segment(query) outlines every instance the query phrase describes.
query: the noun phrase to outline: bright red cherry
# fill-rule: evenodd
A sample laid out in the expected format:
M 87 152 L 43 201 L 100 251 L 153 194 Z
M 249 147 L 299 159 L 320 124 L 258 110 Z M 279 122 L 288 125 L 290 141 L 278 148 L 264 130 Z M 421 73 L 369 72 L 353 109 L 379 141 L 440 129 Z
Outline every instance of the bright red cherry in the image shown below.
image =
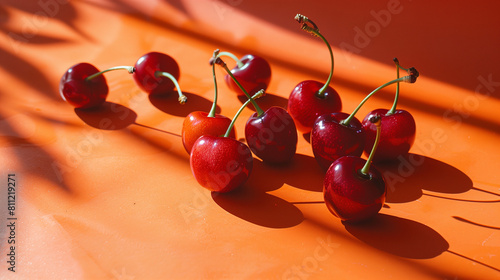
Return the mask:
M 263 58 L 259 56 L 248 54 L 239 59 L 233 54 L 229 52 L 221 52 L 218 56 L 229 56 L 235 60 L 237 64 L 231 71 L 232 75 L 236 78 L 249 95 L 253 95 L 260 90 L 265 90 L 268 88 L 271 78 L 271 68 L 268 62 Z M 225 76 L 225 80 L 228 86 L 232 91 L 236 92 L 238 96 L 244 96 L 245 94 L 241 89 L 234 81 L 229 74 Z
M 208 135 L 204 135 L 197 139 L 192 148 L 190 156 L 190 167 L 195 178 L 201 186 L 211 191 L 224 193 L 231 191 L 245 183 L 248 179 L 251 173 L 253 166 L 253 159 L 251 150 L 247 145 L 239 141 L 229 137 L 230 131 L 233 129 L 234 123 L 243 110 L 253 99 L 251 98 L 243 104 L 236 114 L 224 135 L 220 137 Z M 263 94 L 262 90 L 257 94 Z
M 300 83 L 292 90 L 288 102 L 288 111 L 295 121 L 298 130 L 305 134 L 310 132 L 316 119 L 322 115 L 341 111 L 342 107 L 342 103 L 339 95 L 329 84 L 332 78 L 334 69 L 334 60 L 333 53 L 329 44 L 325 37 L 320 33 L 316 25 L 309 19 L 302 15 L 298 14 L 295 18 L 298 22 L 302 24 L 301 28 L 310 33 L 321 38 L 327 46 L 330 54 L 331 66 L 330 73 L 328 79 L 324 84 L 317 81 L 308 80 Z
M 224 135 L 231 123 L 231 119 L 225 116 L 216 113 L 218 94 L 218 90 L 215 69 L 215 64 L 212 64 L 212 73 L 214 81 L 214 100 L 210 112 L 208 113 L 200 111 L 196 111 L 189 114 L 184 120 L 182 128 L 182 139 L 184 147 L 189 154 L 191 153 L 191 149 L 198 138 L 204 135 L 220 136 Z M 236 138 L 235 129 L 232 129 L 229 135 L 230 138 Z M 214 57 L 217 57 L 219 52 L 217 49 L 214 53 Z
M 179 102 L 182 103 L 186 102 L 186 98 L 180 90 L 177 80 L 179 79 L 180 73 L 179 67 L 176 61 L 171 57 L 163 53 L 155 52 L 149 52 L 139 58 L 134 66 L 135 70 L 133 74 L 134 79 L 140 88 L 147 93 L 152 95 L 161 94 L 168 94 L 176 88 L 179 95 Z
M 263 111 L 239 82 L 237 78 L 232 74 L 223 60 L 219 56 L 214 62 L 222 66 L 228 73 L 234 82 L 249 99 L 246 103 L 251 102 L 256 111 L 248 120 L 245 127 L 245 137 L 250 148 L 254 154 L 266 162 L 278 164 L 290 161 L 295 154 L 298 139 L 296 126 L 292 118 L 285 109 L 275 106 L 271 107 L 267 111 Z
M 197 139 L 191 151 L 190 162 L 191 169 L 194 176 L 200 185 L 211 191 L 224 193 L 232 190 L 244 184 L 248 179 L 252 170 L 253 164 L 252 154 L 247 145 L 234 139 L 227 137 L 219 137 L 208 135 L 204 135 Z
M 372 116 L 377 115 L 381 116 L 382 127 L 380 144 L 373 158 L 375 162 L 396 160 L 398 157 L 407 155 L 414 142 L 416 134 L 416 124 L 414 118 L 407 110 L 396 109 L 399 96 L 399 82 L 398 82 L 393 106 L 390 110 L 384 109 L 376 109 L 367 114 L 362 123 L 365 134 L 367 139 L 365 148 L 365 152 L 369 153 L 375 140 L 376 134 L 376 128 L 369 120 Z M 399 79 L 399 68 L 403 69 L 416 79 L 419 75 L 417 70 L 414 68 L 405 69 L 399 65 L 399 62 L 396 57 L 394 60 L 397 68 L 397 76 Z
M 99 106 L 105 102 L 109 90 L 104 76 L 100 75 L 88 80 L 88 77 L 100 72 L 96 67 L 88 63 L 79 63 L 69 68 L 62 77 L 59 84 L 59 89 L 61 97 L 70 104 L 76 108 L 89 108 Z
M 371 166 L 372 157 L 377 145 L 376 143 L 369 158 L 365 160 L 359 157 L 351 156 L 345 156 L 338 159 L 330 166 L 325 176 L 323 193 L 325 202 L 328 208 L 332 213 L 343 221 L 350 222 L 359 222 L 367 220 L 377 214 L 385 203 L 386 195 L 387 191 L 383 175 L 374 167 Z M 378 128 L 377 141 L 380 139 L 380 118 L 376 117 L 371 119 Z
M 326 171 L 334 161 L 343 156 L 361 156 L 365 145 L 365 138 L 362 126 L 358 119 L 354 118 L 346 125 L 341 124 L 341 122 L 349 117 L 349 114 L 341 112 L 322 115 L 317 118 L 311 132 L 311 144 L 314 156 L 320 166 Z

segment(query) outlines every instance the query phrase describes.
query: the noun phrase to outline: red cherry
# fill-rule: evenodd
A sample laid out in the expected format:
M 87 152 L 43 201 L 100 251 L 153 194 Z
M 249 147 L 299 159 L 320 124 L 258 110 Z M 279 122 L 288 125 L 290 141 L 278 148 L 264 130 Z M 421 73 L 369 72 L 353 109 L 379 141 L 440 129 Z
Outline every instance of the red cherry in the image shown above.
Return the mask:
M 407 155 L 414 142 L 416 134 L 416 124 L 414 119 L 408 111 L 402 110 L 396 110 L 392 115 L 387 115 L 388 109 L 377 109 L 370 112 L 365 118 L 362 123 L 364 131 L 366 135 L 366 141 L 365 152 L 369 154 L 375 140 L 376 132 L 376 126 L 372 124 L 369 120 L 372 116 L 377 115 L 381 116 L 382 127 L 381 138 L 378 149 L 374 156 L 374 161 L 388 161 L 397 159 L 398 157 Z
M 247 145 L 234 139 L 226 137 L 217 137 L 209 135 L 203 135 L 195 143 L 191 151 L 190 162 L 191 169 L 194 176 L 200 185 L 211 191 L 219 192 L 223 193 L 228 192 L 244 184 L 249 177 L 252 170 L 253 164 L 252 154 Z
M 407 155 L 414 142 L 416 133 L 416 124 L 414 118 L 408 111 L 395 109 L 399 98 L 399 82 L 398 82 L 395 96 L 392 108 L 390 110 L 384 109 L 377 109 L 370 112 L 363 120 L 363 126 L 367 139 L 365 148 L 365 152 L 369 154 L 375 140 L 376 132 L 376 128 L 369 120 L 372 116 L 377 115 L 381 116 L 382 127 L 380 144 L 374 156 L 374 161 L 391 161 L 403 156 Z M 417 70 L 412 67 L 408 69 L 401 67 L 397 58 L 393 58 L 397 69 L 397 76 L 399 79 L 399 68 L 409 72 L 409 76 L 413 78 L 414 83 L 419 75 Z
M 218 136 L 222 136 L 227 130 L 231 122 L 231 119 L 225 116 L 217 114 L 211 118 L 208 113 L 200 111 L 196 111 L 189 114 L 185 119 L 183 123 L 182 134 L 182 139 L 184 147 L 188 153 L 191 153 L 192 148 L 194 144 L 198 138 L 204 135 Z M 229 135 L 230 138 L 236 138 L 234 128 Z
M 366 177 L 358 172 L 366 162 L 364 159 L 353 156 L 345 156 L 336 160 L 330 167 L 325 175 L 324 184 L 324 200 L 330 212 L 344 221 L 357 222 L 365 220 L 370 218 L 378 213 L 384 204 L 386 196 L 386 189 L 385 182 L 382 175 L 379 171 L 372 167 Z
M 302 24 L 301 28 L 310 33 L 321 38 L 327 46 L 330 54 L 331 67 L 329 75 L 325 84 L 315 81 L 308 80 L 300 83 L 293 89 L 290 95 L 288 103 L 288 111 L 295 121 L 298 130 L 305 134 L 310 132 L 315 122 L 316 118 L 324 114 L 339 112 L 342 108 L 342 103 L 339 95 L 329 84 L 332 78 L 334 69 L 334 57 L 330 45 L 326 39 L 319 31 L 316 25 L 309 19 L 303 15 L 297 14 L 295 18 L 298 22 Z
M 292 118 L 284 108 L 273 106 L 260 115 L 256 111 L 248 120 L 245 127 L 245 137 L 249 146 L 253 153 L 265 162 L 278 164 L 290 161 L 295 154 L 298 139 L 296 127 Z
M 161 94 L 167 94 L 171 92 L 176 88 L 179 94 L 179 102 L 184 103 L 186 98 L 185 97 L 180 90 L 177 81 L 179 79 L 180 73 L 179 67 L 176 61 L 171 57 L 163 53 L 155 52 L 149 52 L 138 59 L 134 67 L 135 71 L 133 74 L 134 79 L 140 88 L 147 93 L 152 95 Z
M 105 77 L 100 75 L 88 80 L 87 77 L 100 72 L 96 67 L 88 63 L 79 63 L 69 68 L 62 77 L 59 84 L 59 90 L 62 98 L 76 108 L 89 108 L 98 106 L 104 103 L 108 94 L 108 88 Z
M 200 185 L 212 191 L 219 192 L 228 192 L 244 184 L 249 177 L 253 166 L 253 159 L 251 150 L 247 145 L 234 139 L 228 137 L 234 125 L 234 123 L 243 110 L 253 99 L 251 98 L 243 104 L 234 117 L 225 134 L 221 137 L 206 135 L 201 136 L 193 145 L 190 156 L 190 164 L 192 172 L 194 176 Z M 255 95 L 264 93 L 260 91 Z
M 341 124 L 342 121 L 349 117 L 349 114 L 341 112 L 322 115 L 317 118 L 311 132 L 311 144 L 314 155 L 319 165 L 326 171 L 334 161 L 343 156 L 361 156 L 365 145 L 365 137 L 361 124 L 357 118 L 353 118 L 348 125 Z
M 288 111 L 295 121 L 298 130 L 304 134 L 310 132 L 315 121 L 321 115 L 338 112 L 342 109 L 342 103 L 339 95 L 333 88 L 329 86 L 323 91 L 322 96 L 319 95 L 320 89 L 325 85 L 317 81 L 307 80 L 298 84 L 290 94 L 288 102 Z
M 234 76 L 240 83 L 247 92 L 248 94 L 252 95 L 261 90 L 265 91 L 268 87 L 271 79 L 271 68 L 268 62 L 264 58 L 251 54 L 247 54 L 241 58 L 236 65 L 231 71 Z M 240 96 L 244 96 L 244 93 L 234 81 L 230 75 L 226 75 L 225 80 L 229 88 Z M 227 54 L 227 52 L 223 52 L 222 54 Z
M 372 217 L 378 213 L 385 202 L 387 191 L 383 175 L 374 167 L 370 166 L 380 138 L 380 118 L 379 116 L 370 119 L 377 127 L 377 139 L 368 159 L 365 160 L 359 157 L 351 156 L 345 156 L 338 159 L 332 163 L 325 176 L 323 193 L 325 202 L 329 210 L 343 221 L 352 222 L 358 222 L 366 220 Z

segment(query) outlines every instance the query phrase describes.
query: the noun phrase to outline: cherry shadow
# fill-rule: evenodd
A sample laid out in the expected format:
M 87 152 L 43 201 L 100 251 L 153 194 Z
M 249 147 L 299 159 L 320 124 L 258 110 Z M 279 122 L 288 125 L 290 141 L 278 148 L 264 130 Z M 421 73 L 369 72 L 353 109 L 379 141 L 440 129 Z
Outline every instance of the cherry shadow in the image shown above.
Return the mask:
M 400 157 L 397 162 L 392 163 L 376 164 L 377 168 L 382 172 L 385 178 L 387 187 L 387 197 L 386 202 L 399 203 L 409 202 L 419 199 L 423 194 L 423 190 L 433 191 L 431 192 L 454 194 L 466 192 L 473 189 L 473 182 L 467 175 L 458 169 L 444 162 L 425 156 L 414 154 L 410 154 L 405 157 Z
M 286 228 L 295 226 L 301 223 L 304 219 L 302 212 L 294 205 L 280 198 L 245 185 L 229 193 L 222 193 L 212 192 L 212 198 L 219 206 L 228 212 L 244 220 L 257 225 L 272 228 Z
M 372 219 L 364 223 L 358 224 L 352 224 L 344 223 L 346 230 L 355 237 L 361 241 L 375 248 L 400 257 L 415 259 L 429 259 L 438 256 L 449 249 L 449 244 L 440 234 L 431 228 L 423 224 L 410 220 L 398 217 L 382 214 L 378 214 Z
M 149 95 L 149 99 L 152 104 L 159 110 L 168 114 L 181 117 L 185 117 L 189 114 L 194 111 L 202 111 L 209 112 L 212 106 L 213 101 L 204 98 L 198 95 L 192 93 L 186 92 L 182 92 L 187 98 L 187 102 L 184 104 L 180 104 L 178 100 L 178 96 L 177 92 L 172 92 L 167 95 Z M 218 105 L 215 112 L 220 114 L 221 109 Z
M 288 104 L 288 99 L 275 94 L 265 92 L 267 93 L 264 96 L 260 97 L 257 102 L 260 108 L 265 111 L 269 109 L 270 107 L 275 106 L 281 107 L 285 109 L 286 109 Z M 242 103 L 241 104 L 245 103 L 248 99 L 246 96 L 238 96 L 238 100 Z M 255 107 L 250 103 L 247 107 L 251 110 L 256 111 Z
M 323 182 L 324 174 L 313 157 L 301 154 L 296 154 L 293 158 L 291 162 L 283 165 L 272 165 L 263 162 L 259 159 L 254 158 L 254 162 L 253 166 L 252 175 L 247 182 L 246 185 L 264 192 L 272 191 L 281 188 L 285 183 L 293 187 L 305 190 L 317 192 L 322 192 L 323 188 Z
M 75 113 L 77 114 L 80 119 L 90 126 L 98 129 L 105 130 L 119 130 L 127 127 L 130 125 L 135 123 L 137 115 L 134 111 L 122 105 L 115 103 L 110 102 L 106 102 L 100 106 L 96 108 L 84 109 L 75 109 Z

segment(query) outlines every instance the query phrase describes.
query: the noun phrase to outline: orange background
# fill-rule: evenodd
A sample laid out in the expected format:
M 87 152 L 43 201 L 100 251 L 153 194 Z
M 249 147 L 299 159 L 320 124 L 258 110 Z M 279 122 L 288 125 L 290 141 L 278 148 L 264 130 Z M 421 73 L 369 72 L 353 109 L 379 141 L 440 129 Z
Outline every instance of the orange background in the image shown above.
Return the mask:
M 497 1 L 455 1 L 453 5 L 434 2 L 402 0 L 355 3 L 343 1 L 252 1 L 246 0 L 202 1 L 188 0 L 166 1 L 111 0 L 107 1 L 2 1 L 0 8 L 0 111 L 1 223 L 7 224 L 7 174 L 16 174 L 16 274 L 7 270 L 8 228 L 1 225 L 0 279 L 431 279 L 500 279 L 500 176 L 498 172 L 500 121 L 499 22 Z M 417 137 L 409 158 L 391 166 L 379 166 L 388 179 L 387 204 L 373 221 L 362 226 L 345 225 L 327 211 L 321 193 L 323 176 L 304 137 L 299 137 L 297 155 L 289 166 L 271 167 L 255 158 L 252 176 L 242 188 L 228 195 L 215 195 L 200 187 L 192 175 L 179 135 L 184 117 L 193 110 L 209 110 L 214 93 L 209 59 L 216 48 L 239 55 L 254 53 L 267 58 L 274 72 L 267 96 L 259 101 L 264 108 L 273 105 L 286 106 L 288 95 L 297 83 L 306 79 L 326 80 L 329 68 L 328 52 L 322 41 L 302 32 L 293 18 L 297 12 L 312 18 L 335 49 L 335 71 L 332 86 L 341 94 L 344 112 L 351 112 L 367 93 L 396 76 L 392 58 L 397 56 L 403 66 L 414 66 L 422 73 L 416 84 L 401 86 L 400 107 L 411 112 L 417 123 Z M 77 62 L 89 62 L 101 69 L 119 65 L 133 65 L 140 56 L 149 51 L 160 51 L 175 57 L 181 68 L 180 86 L 190 100 L 183 106 L 177 104 L 175 94 L 165 98 L 150 98 L 138 89 L 131 76 L 122 71 L 106 73 L 110 92 L 107 103 L 97 111 L 74 110 L 58 96 L 58 81 L 66 69 Z M 232 118 L 241 103 L 222 81 L 223 72 L 218 70 L 221 113 Z M 395 87 L 390 87 L 371 98 L 356 116 L 361 119 L 370 109 L 391 107 Z M 235 125 L 241 139 L 245 121 L 253 112 L 247 108 Z

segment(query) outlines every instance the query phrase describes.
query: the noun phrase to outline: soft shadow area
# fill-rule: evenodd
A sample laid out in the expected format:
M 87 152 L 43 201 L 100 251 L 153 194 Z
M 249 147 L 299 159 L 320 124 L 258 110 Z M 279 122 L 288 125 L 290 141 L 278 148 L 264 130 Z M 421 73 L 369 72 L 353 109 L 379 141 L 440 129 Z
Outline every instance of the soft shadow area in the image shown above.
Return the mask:
M 130 125 L 135 123 L 137 115 L 134 111 L 122 105 L 115 103 L 110 102 L 106 102 L 100 106 L 96 108 L 88 109 L 75 109 L 75 113 L 87 124 L 92 127 L 103 130 L 119 130 L 127 127 Z
M 212 106 L 213 101 L 204 98 L 198 95 L 192 93 L 186 92 L 182 92 L 187 98 L 187 102 L 184 104 L 180 104 L 178 100 L 178 96 L 177 92 L 172 92 L 165 95 L 149 95 L 149 99 L 152 104 L 159 110 L 168 114 L 181 117 L 185 117 L 194 111 L 202 111 L 209 112 Z M 218 105 L 215 112 L 220 114 L 221 109 Z
M 435 257 L 448 250 L 449 246 L 448 242 L 437 232 L 431 228 L 423 224 L 410 220 L 378 213 L 373 219 L 361 224 L 352 224 L 344 223 L 346 230 L 359 240 L 377 249 L 402 257 L 414 259 L 427 259 Z
M 410 154 L 405 157 L 400 157 L 397 162 L 392 163 L 378 164 L 376 166 L 383 174 L 385 178 L 387 187 L 387 202 L 400 203 L 413 201 L 421 197 L 424 190 L 440 193 L 444 193 L 453 194 L 467 192 L 473 188 L 473 182 L 467 175 L 458 169 L 444 162 L 425 156 L 414 154 Z
M 257 225 L 272 228 L 286 228 L 295 226 L 301 223 L 304 219 L 302 212 L 294 205 L 280 198 L 245 185 L 229 193 L 220 193 L 212 192 L 212 198 L 219 206 L 228 212 L 244 220 Z
M 282 108 L 286 109 L 288 105 L 288 99 L 275 94 L 265 92 L 267 93 L 263 96 L 257 99 L 257 103 L 261 109 L 265 111 L 274 106 L 282 107 Z M 246 96 L 238 96 L 238 98 L 242 105 L 244 103 L 249 99 Z M 251 103 L 246 107 L 254 111 L 257 111 Z
M 313 157 L 301 154 L 296 154 L 293 158 L 291 162 L 283 165 L 273 165 L 262 162 L 260 159 L 254 159 L 252 175 L 246 185 L 250 186 L 261 191 L 268 192 L 278 189 L 285 184 L 301 189 L 311 191 L 322 192 L 323 188 L 323 182 L 324 174 Z

